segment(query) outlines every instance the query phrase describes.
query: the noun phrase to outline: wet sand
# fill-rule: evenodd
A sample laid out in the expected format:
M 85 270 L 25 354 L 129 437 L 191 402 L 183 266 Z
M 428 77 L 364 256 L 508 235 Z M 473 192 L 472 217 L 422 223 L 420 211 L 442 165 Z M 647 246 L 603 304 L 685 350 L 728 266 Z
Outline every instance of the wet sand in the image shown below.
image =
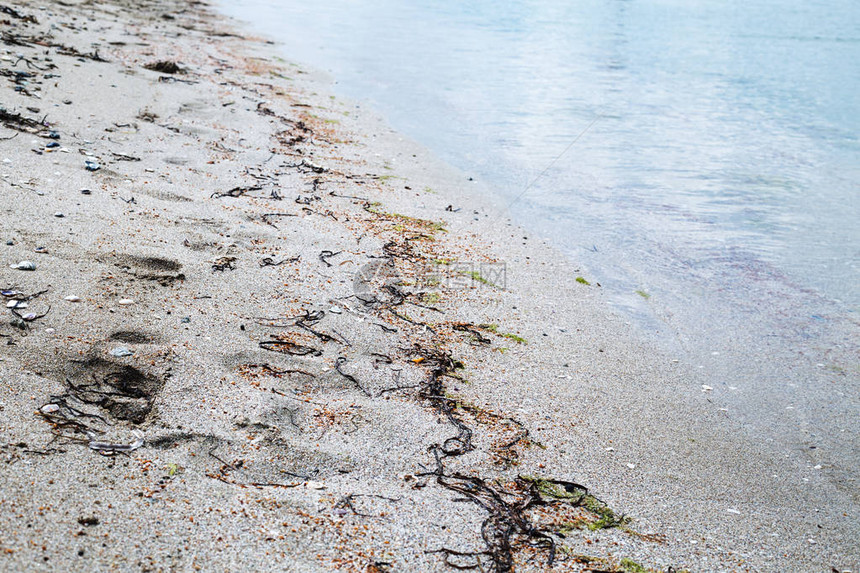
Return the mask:
M 489 194 L 363 109 L 329 96 L 325 79 L 279 59 L 266 39 L 253 38 L 200 3 L 118 2 L 7 2 L 3 14 L 3 99 L 0 285 L 7 308 L 0 337 L 0 570 L 240 571 L 245 570 L 442 571 L 453 565 L 481 570 L 638 571 L 858 571 L 857 492 L 837 487 L 809 460 L 753 438 L 722 415 L 695 373 L 642 340 L 604 301 L 598 285 L 577 282 L 578 268 L 498 214 Z M 32 261 L 35 271 L 9 267 Z

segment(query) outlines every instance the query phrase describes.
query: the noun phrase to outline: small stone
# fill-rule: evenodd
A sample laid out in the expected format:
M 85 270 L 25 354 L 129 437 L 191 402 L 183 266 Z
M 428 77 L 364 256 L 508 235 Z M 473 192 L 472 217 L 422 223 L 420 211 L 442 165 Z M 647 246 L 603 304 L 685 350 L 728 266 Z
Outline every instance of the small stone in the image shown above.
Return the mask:
M 330 313 L 337 314 L 341 314 L 342 312 L 342 310 L 338 307 L 331 307 L 329 310 Z
M 85 169 L 89 171 L 94 171 L 92 172 L 99 170 L 101 167 L 99 163 L 94 161 L 88 161 L 90 160 L 86 161 L 85 162 Z
M 134 304 L 135 302 L 133 299 L 125 298 L 118 300 L 118 305 L 126 306 Z
M 69 296 L 64 297 L 64 300 L 68 302 L 74 302 L 72 303 L 80 302 L 81 298 L 77 296 L 73 295 L 69 295 Z
M 61 212 L 57 212 L 53 215 L 58 218 L 62 218 L 66 216 Z
M 45 254 L 49 253 L 47 248 L 43 246 L 39 246 L 34 249 L 34 252 L 40 254 Z
M 44 414 L 50 414 L 58 412 L 61 408 L 56 404 L 46 404 L 40 408 L 40 412 Z
M 118 347 L 113 349 L 109 352 L 111 356 L 118 357 L 125 357 L 130 356 L 134 354 L 131 350 L 126 347 Z
M 626 465 L 630 470 L 635 469 L 636 465 L 632 463 L 627 463 Z
M 325 489 L 325 484 L 315 481 L 308 481 L 304 484 L 307 489 L 311 489 L 320 490 Z
M 81 189 L 80 192 L 84 195 L 91 195 L 91 193 L 92 193 L 90 189 Z
M 45 333 L 50 334 L 52 334 L 56 332 L 57 331 L 53 328 L 49 328 L 51 327 L 45 329 Z

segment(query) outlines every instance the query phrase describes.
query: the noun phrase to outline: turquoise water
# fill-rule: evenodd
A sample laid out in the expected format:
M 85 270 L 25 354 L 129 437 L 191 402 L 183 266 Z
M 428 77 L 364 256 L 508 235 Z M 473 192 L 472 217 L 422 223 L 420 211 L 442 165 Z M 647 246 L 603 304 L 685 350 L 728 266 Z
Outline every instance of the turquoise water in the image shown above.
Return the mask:
M 813 341 L 817 348 L 856 343 L 860 287 L 860 4 L 854 0 L 759 0 L 665 0 L 379 1 L 333 0 L 315 3 L 281 0 L 231 0 L 222 9 L 283 44 L 287 58 L 330 72 L 340 93 L 381 111 L 393 126 L 425 144 L 466 173 L 491 184 L 521 223 L 551 240 L 587 270 L 590 281 L 601 283 L 611 302 L 648 331 L 658 333 L 697 360 L 715 348 L 739 353 L 725 375 L 733 378 L 754 349 L 794 356 Z M 780 378 L 765 368 L 761 378 Z

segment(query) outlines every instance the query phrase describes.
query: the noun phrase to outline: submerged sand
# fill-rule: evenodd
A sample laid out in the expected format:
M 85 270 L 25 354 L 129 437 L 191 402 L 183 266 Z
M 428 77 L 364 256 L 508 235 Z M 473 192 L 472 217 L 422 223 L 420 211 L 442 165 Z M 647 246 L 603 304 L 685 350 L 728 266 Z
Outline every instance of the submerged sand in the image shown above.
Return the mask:
M 3 33 L 0 201 L 3 302 L 8 305 L 0 334 L 0 570 L 309 571 L 555 570 L 564 571 L 857 571 L 860 566 L 857 492 L 833 484 L 810 459 L 781 450 L 738 427 L 711 402 L 694 372 L 641 339 L 604 301 L 599 286 L 574 281 L 579 269 L 511 223 L 474 184 L 354 105 L 329 96 L 323 79 L 278 59 L 267 41 L 248 37 L 198 2 L 8 2 L 0 7 Z M 24 260 L 36 270 L 9 268 Z

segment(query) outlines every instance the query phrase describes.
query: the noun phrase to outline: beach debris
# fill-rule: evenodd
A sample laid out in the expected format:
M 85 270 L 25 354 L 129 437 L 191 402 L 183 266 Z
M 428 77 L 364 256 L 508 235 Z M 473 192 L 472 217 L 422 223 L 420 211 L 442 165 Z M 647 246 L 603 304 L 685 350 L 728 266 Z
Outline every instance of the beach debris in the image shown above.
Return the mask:
M 318 356 L 322 355 L 322 351 L 316 348 L 296 343 L 289 340 L 275 339 L 276 340 L 263 341 L 259 343 L 260 347 L 266 350 L 298 356 L 302 356 L 309 355 Z
M 145 64 L 144 64 L 143 68 L 165 74 L 170 74 L 185 73 L 185 70 L 183 69 L 175 62 L 167 60 L 163 60 Z
M 54 212 L 54 217 L 59 218 L 61 218 L 65 217 L 64 213 L 60 212 L 56 212 L 55 214 Z
M 48 249 L 43 246 L 39 246 L 34 249 L 34 253 L 41 254 L 48 254 Z
M 113 455 L 116 453 L 124 453 L 131 452 L 143 446 L 144 442 L 144 434 L 138 430 L 134 430 L 133 433 L 136 439 L 129 444 L 106 442 L 96 441 L 94 434 L 88 433 L 90 440 L 88 445 L 90 449 L 97 451 L 103 455 Z
M 79 297 L 74 295 L 70 295 L 65 297 L 64 298 L 65 301 L 74 303 L 81 302 L 82 299 Z
M 127 306 L 135 304 L 135 300 L 128 298 L 123 298 L 118 301 L 119 305 L 123 306 Z
M 10 265 L 10 268 L 25 271 L 36 271 L 36 264 L 30 261 L 24 260 L 14 264 Z
M 82 517 L 77 520 L 80 525 L 87 527 L 91 527 L 99 525 L 100 521 L 98 517 L 92 516 L 88 516 L 86 517 Z
M 99 163 L 94 161 L 86 160 L 85 163 L 85 170 L 93 172 L 99 170 L 101 167 Z
M 338 251 L 334 252 L 329 250 L 324 250 L 320 252 L 319 258 L 322 262 L 326 264 L 327 267 L 331 267 L 333 266 L 327 259 L 335 256 L 342 253 L 342 251 Z
M 4 296 L 5 297 L 16 297 L 23 296 L 23 292 L 16 290 L 2 290 L 1 292 L 0 290 L 0 295 Z
M 229 197 L 235 198 L 240 197 L 251 191 L 257 191 L 262 190 L 262 186 L 256 186 L 244 187 L 238 186 L 240 187 L 235 187 L 225 192 L 216 192 L 211 195 L 210 198 L 214 198 Z
M 25 301 L 15 299 L 17 300 L 11 300 L 6 303 L 6 308 L 11 309 L 25 309 L 28 307 L 28 303 Z
M 226 270 L 235 270 L 235 266 L 234 264 L 237 258 L 232 256 L 224 256 L 218 258 L 213 262 L 212 267 L 213 272 L 222 272 Z
M 0 5 L 0 13 L 3 13 L 17 19 L 22 20 L 29 23 L 38 24 L 38 20 L 34 16 L 30 15 L 24 15 L 12 8 L 4 5 Z
M 54 403 L 50 403 L 41 407 L 39 410 L 42 414 L 54 414 L 60 411 L 60 406 Z
M 702 387 L 702 392 L 709 392 L 713 390 L 713 387 L 703 384 Z
M 293 257 L 276 262 L 272 257 L 267 257 L 263 258 L 260 262 L 260 267 L 273 266 L 279 266 L 288 263 L 298 262 L 301 258 L 300 254 L 299 256 Z
M 635 469 L 636 465 L 632 463 L 627 463 L 625 464 L 630 470 Z
M 342 376 L 353 383 L 362 393 L 369 397 L 373 397 L 371 393 L 361 385 L 357 378 L 350 374 L 346 373 L 342 370 L 342 366 L 348 362 L 347 358 L 341 356 L 337 358 L 335 365 L 335 370 Z
M 130 356 L 134 354 L 134 352 L 126 347 L 118 347 L 110 350 L 109 355 L 116 357 L 126 357 Z
M 342 313 L 342 309 L 339 307 L 334 306 L 329 309 L 330 314 L 331 313 L 336 314 L 340 314 Z
M 83 195 L 91 195 L 92 191 L 90 189 L 84 188 L 85 189 L 81 189 L 80 192 Z
M 45 313 L 39 314 L 34 312 L 30 312 L 23 315 L 19 313 L 17 308 L 11 308 L 11 312 L 17 317 L 21 320 L 25 322 L 31 322 L 44 317 L 51 311 L 51 307 L 49 306 Z

